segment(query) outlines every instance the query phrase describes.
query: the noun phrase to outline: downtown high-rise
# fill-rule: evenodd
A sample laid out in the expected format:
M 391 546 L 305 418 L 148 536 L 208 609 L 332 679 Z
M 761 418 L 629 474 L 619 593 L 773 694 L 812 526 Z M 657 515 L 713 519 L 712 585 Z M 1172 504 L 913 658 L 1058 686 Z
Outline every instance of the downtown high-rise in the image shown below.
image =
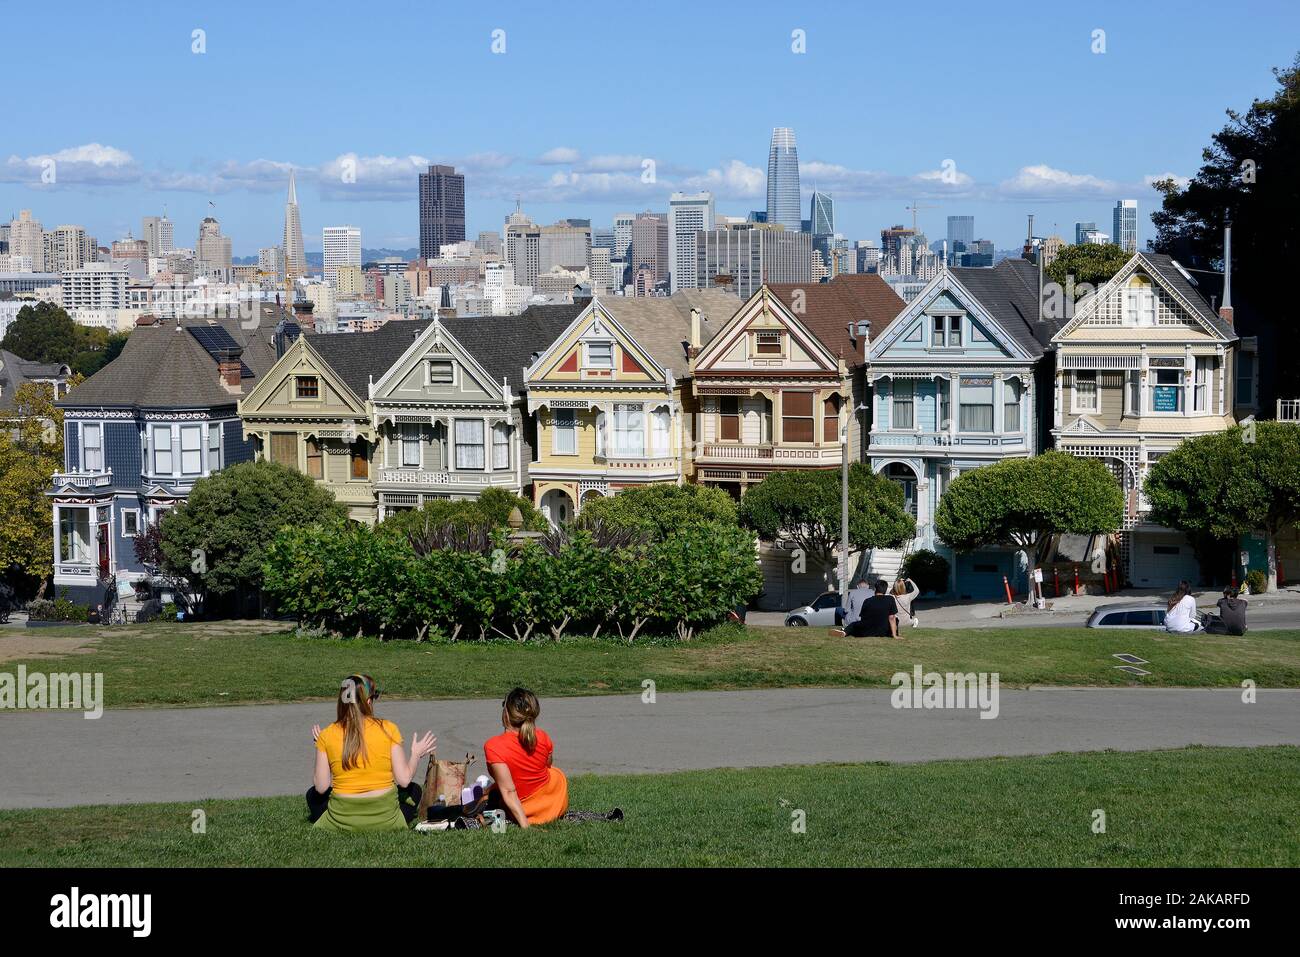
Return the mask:
M 802 224 L 800 196 L 800 181 L 798 159 L 794 131 L 789 128 L 775 128 L 772 133 L 768 161 L 766 222 L 770 224 L 781 224 L 789 231 L 800 232 Z
M 671 195 L 669 206 L 669 241 L 668 264 L 670 275 L 670 291 L 698 288 L 696 247 L 697 233 L 713 229 L 715 216 L 713 195 L 708 192 L 688 194 L 678 192 Z
M 339 226 L 325 227 L 322 232 L 323 262 L 323 276 L 326 283 L 337 287 L 337 276 L 339 267 L 349 265 L 358 267 L 362 265 L 361 231 L 357 226 Z
M 1137 249 L 1137 200 L 1121 200 L 1116 203 L 1113 212 L 1113 219 L 1112 242 L 1118 245 L 1127 253 L 1135 253 Z
M 295 176 L 291 168 L 289 176 L 288 192 L 285 209 L 283 238 L 284 268 L 287 281 L 291 282 L 306 275 L 306 264 L 302 230 L 296 194 Z
M 428 166 L 428 172 L 419 174 L 419 250 L 421 259 L 430 259 L 439 257 L 441 246 L 464 241 L 466 236 L 465 177 L 451 166 L 437 164 Z

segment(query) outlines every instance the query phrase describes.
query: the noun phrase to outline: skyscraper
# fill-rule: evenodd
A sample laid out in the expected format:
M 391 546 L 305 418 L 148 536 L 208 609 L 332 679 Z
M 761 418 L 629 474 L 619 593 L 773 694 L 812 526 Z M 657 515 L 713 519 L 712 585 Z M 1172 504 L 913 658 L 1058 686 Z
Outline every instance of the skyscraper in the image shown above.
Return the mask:
M 288 192 L 285 210 L 283 243 L 286 280 L 292 282 L 306 274 L 305 252 L 297 199 L 294 172 L 290 169 Z
M 734 293 L 744 299 L 752 295 L 764 282 L 812 282 L 812 251 L 810 234 L 790 231 L 768 224 L 743 224 L 723 226 L 701 233 L 697 238 L 697 276 L 701 288 L 721 288 Z
M 11 222 L 9 237 L 9 255 L 30 258 L 32 271 L 41 272 L 45 271 L 44 240 L 44 232 L 41 222 L 34 220 L 30 210 L 19 210 L 18 217 Z
M 970 215 L 947 216 L 947 236 L 948 258 L 949 265 L 959 263 L 958 255 L 961 252 L 969 252 L 975 238 L 974 227 L 974 217 Z
M 812 236 L 813 250 L 820 255 L 823 265 L 830 269 L 830 250 L 835 231 L 834 201 L 829 194 L 814 191 L 811 198 L 810 208 L 809 231 Z
M 668 259 L 670 274 L 670 291 L 698 288 L 697 273 L 696 236 L 699 231 L 712 230 L 714 222 L 714 199 L 710 192 L 687 194 L 678 192 L 671 195 L 669 210 L 669 246 Z
M 349 265 L 361 267 L 361 230 L 353 226 L 335 226 L 323 228 L 323 275 L 326 282 L 337 287 L 337 267 Z
M 427 172 L 419 175 L 419 241 L 420 255 L 422 259 L 438 258 L 441 245 L 464 241 L 466 237 L 465 210 L 465 184 L 464 175 L 456 172 L 454 167 L 445 165 L 430 165 Z
M 521 286 L 532 286 L 536 283 L 540 265 L 540 245 L 541 229 L 524 214 L 517 204 L 516 211 L 507 218 L 505 225 L 504 249 L 505 261 L 513 267 L 513 281 Z
M 1137 252 L 1137 200 L 1121 200 L 1116 203 L 1113 213 L 1113 242 L 1121 247 L 1125 252 L 1132 253 Z
M 631 254 L 631 271 L 633 275 L 644 268 L 653 271 L 653 286 L 666 285 L 669 278 L 669 237 L 668 218 L 665 214 L 646 211 L 636 216 L 632 225 Z
M 632 238 L 632 225 L 635 218 L 634 214 L 628 213 L 621 213 L 614 216 L 613 221 L 614 242 L 612 259 L 625 259 L 629 257 Z
M 797 232 L 801 230 L 800 185 L 798 159 L 794 131 L 789 128 L 775 128 L 772 134 L 768 162 L 766 223 L 781 223 L 787 230 Z
M 164 216 L 147 216 L 142 219 L 142 237 L 148 244 L 150 257 L 162 257 L 174 249 L 174 227 L 172 221 Z
M 196 247 L 196 260 L 206 275 L 214 275 L 228 280 L 232 262 L 232 245 L 230 237 L 223 236 L 218 221 L 212 217 L 207 217 L 201 222 Z

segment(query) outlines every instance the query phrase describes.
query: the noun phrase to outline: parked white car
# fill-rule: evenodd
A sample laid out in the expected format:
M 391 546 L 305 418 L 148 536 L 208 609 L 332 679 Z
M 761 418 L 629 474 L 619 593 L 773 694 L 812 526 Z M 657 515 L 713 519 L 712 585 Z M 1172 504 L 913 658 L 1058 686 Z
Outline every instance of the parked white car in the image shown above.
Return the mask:
M 1112 628 L 1164 630 L 1167 607 L 1164 602 L 1131 602 L 1129 603 L 1115 603 L 1097 606 L 1087 622 L 1087 628 Z M 1198 613 L 1197 632 L 1204 629 L 1204 617 Z
M 792 610 L 786 614 L 785 626 L 823 626 L 831 627 L 839 624 L 840 596 L 838 592 L 826 592 L 816 598 L 812 603 Z

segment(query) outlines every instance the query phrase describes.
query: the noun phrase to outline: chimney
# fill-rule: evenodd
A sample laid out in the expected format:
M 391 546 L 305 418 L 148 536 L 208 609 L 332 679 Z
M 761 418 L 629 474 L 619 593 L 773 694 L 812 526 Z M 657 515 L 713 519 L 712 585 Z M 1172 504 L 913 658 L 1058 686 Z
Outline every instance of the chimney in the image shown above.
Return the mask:
M 314 311 L 314 303 L 309 300 L 295 302 L 293 305 L 294 318 L 302 329 L 315 329 Z
M 690 313 L 690 333 L 688 355 L 693 356 L 698 354 L 702 346 L 701 335 L 701 320 L 698 308 L 691 308 Z
M 1231 326 L 1234 320 L 1234 312 L 1231 297 L 1231 268 L 1232 264 L 1231 243 L 1231 224 L 1227 223 L 1224 230 L 1224 252 L 1223 299 L 1217 314 Z
M 242 393 L 241 370 L 241 361 L 242 349 L 235 348 L 223 351 L 217 355 L 218 372 L 221 385 L 229 392 Z

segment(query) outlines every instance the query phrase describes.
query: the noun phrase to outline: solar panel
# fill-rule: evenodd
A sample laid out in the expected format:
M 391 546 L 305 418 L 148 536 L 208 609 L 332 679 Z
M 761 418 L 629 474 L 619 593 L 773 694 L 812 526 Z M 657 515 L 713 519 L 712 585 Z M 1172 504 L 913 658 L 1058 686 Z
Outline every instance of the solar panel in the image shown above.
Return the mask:
M 227 330 L 219 326 L 187 326 L 188 331 L 215 361 L 219 361 L 224 355 L 232 351 L 243 351 L 238 343 Z M 240 366 L 240 372 L 241 378 L 251 378 L 253 374 L 251 369 L 241 359 Z

